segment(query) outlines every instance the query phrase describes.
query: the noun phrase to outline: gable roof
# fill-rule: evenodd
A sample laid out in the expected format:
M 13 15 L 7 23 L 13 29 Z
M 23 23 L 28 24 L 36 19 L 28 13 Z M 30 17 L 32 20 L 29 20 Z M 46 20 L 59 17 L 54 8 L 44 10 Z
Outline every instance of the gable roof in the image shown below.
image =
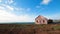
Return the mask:
M 35 18 L 35 20 L 37 19 L 41 19 L 40 18 L 48 20 L 46 17 L 39 15 L 39 16 Z

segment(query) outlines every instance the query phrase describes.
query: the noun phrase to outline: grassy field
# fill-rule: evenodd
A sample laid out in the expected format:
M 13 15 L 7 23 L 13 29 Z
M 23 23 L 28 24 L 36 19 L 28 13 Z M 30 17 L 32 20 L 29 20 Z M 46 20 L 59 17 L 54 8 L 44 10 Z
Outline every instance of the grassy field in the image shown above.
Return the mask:
M 52 24 L 42 25 L 30 24 L 0 24 L 0 34 L 60 34 L 60 24 Z

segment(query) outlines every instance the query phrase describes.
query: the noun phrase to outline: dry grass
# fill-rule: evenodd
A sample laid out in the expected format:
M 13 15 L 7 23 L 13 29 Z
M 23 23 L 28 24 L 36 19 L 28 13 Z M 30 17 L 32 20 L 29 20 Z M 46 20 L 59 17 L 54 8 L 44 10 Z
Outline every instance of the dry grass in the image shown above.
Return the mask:
M 60 34 L 60 24 L 52 24 L 42 25 L 30 24 L 24 24 L 26 25 L 22 24 L 9 24 L 1 25 L 0 23 L 0 33 L 3 34 Z

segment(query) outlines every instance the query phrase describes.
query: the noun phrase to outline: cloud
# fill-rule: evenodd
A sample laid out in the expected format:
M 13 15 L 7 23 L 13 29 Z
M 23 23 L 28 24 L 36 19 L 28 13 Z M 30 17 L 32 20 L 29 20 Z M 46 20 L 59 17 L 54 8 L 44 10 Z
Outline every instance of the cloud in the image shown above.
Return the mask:
M 8 5 L 6 5 L 7 8 L 11 10 L 14 10 L 14 8 Z
M 14 9 L 13 4 L 11 4 L 15 2 L 12 0 L 0 0 L 1 1 L 0 8 L 3 9 L 10 11 L 13 11 Z M 10 4 L 12 5 L 9 5 Z
M 8 23 L 8 22 L 33 22 L 33 19 L 34 19 L 33 16 L 32 17 L 30 15 L 26 15 L 24 14 L 24 15 L 17 16 L 16 14 L 13 13 L 11 13 L 11 11 L 17 10 L 17 11 L 21 11 L 24 10 L 25 12 L 26 10 L 30 10 L 29 8 L 25 9 L 24 8 L 16 8 L 16 7 L 11 7 L 12 6 L 6 5 L 6 4 L 2 4 L 2 5 L 0 5 L 0 24 L 1 22 L 7 22 Z M 10 12 L 9 12 L 10 11 Z
M 2 6 L 0 6 L 0 9 L 6 9 Z
M 0 0 L 1 3 L 3 1 L 1 0 Z
M 4 4 L 2 4 L 1 6 L 0 4 L 0 9 L 3 9 L 9 11 L 14 11 L 14 7 Z
M 15 2 L 12 0 L 6 0 L 5 3 L 6 4 L 13 4 Z
M 2 5 L 1 3 L 0 8 L 5 8 L 5 11 L 7 9 L 9 11 L 15 11 L 13 10 L 20 11 L 30 11 L 32 9 L 28 8 L 24 8 L 14 7 L 16 6 L 12 4 L 14 4 L 17 3 L 12 0 L 5 0 L 7 1 L 2 0 Z M 4 3 L 3 4 L 3 2 L 4 2 Z M 10 6 L 10 4 L 11 4 L 11 5 Z
M 53 16 L 52 14 L 53 19 L 60 19 L 60 13 L 56 12 L 58 13 L 55 13 Z
M 56 20 L 60 19 L 60 13 L 58 12 L 56 13 L 51 15 L 45 16 L 49 19 L 58 19 Z
M 51 1 L 52 0 L 42 0 L 41 4 L 48 5 Z
M 12 5 L 8 5 L 10 4 L 13 4 L 15 2 L 12 0 L 6 0 L 3 4 L 3 0 L 2 0 L 2 4 L 0 6 L 0 23 L 3 22 L 33 22 L 34 20 L 34 16 L 30 15 L 32 16 L 25 14 L 24 15 L 20 14 L 19 16 L 14 13 L 15 12 L 19 11 L 17 12 L 21 11 L 20 12 L 26 11 L 30 11 L 32 9 L 28 8 L 19 8 Z M 13 10 L 13 14 L 12 12 Z M 6 2 L 6 3 L 5 4 L 5 2 Z
M 9 4 L 11 4 L 15 2 L 12 0 L 8 0 Z
M 43 5 L 47 5 L 53 0 L 42 0 L 39 5 L 36 5 L 36 8 L 42 10 L 40 9 L 45 9 L 45 6 L 41 6 Z
M 28 15 L 22 15 L 18 16 L 14 14 L 8 12 L 4 10 L 0 10 L 0 22 L 32 22 L 33 21 L 33 17 L 32 17 Z

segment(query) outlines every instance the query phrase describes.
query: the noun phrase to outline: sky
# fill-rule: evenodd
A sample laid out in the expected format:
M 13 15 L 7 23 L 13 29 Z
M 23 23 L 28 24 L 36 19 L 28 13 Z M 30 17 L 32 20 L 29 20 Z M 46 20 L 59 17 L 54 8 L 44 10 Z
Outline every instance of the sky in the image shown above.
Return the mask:
M 60 0 L 0 0 L 0 22 L 34 22 L 36 17 L 39 15 L 45 16 L 46 18 L 51 19 L 60 19 Z

